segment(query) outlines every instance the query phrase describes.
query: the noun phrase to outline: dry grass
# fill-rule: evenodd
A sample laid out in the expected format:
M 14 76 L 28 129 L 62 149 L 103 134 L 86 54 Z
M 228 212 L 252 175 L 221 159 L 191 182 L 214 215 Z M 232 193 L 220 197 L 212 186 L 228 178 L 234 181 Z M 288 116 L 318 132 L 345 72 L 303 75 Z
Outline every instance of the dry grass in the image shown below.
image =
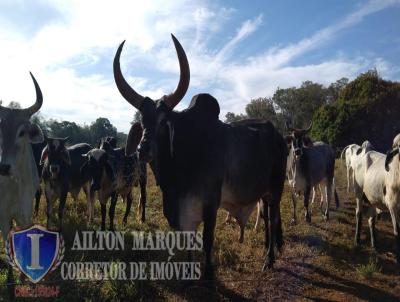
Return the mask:
M 189 300 L 193 301 L 236 300 L 291 300 L 347 301 L 357 300 L 394 301 L 400 299 L 400 276 L 393 253 L 394 245 L 390 222 L 385 216 L 377 222 L 377 243 L 379 247 L 377 254 L 368 247 L 367 222 L 364 223 L 363 246 L 356 249 L 353 244 L 355 226 L 354 215 L 354 198 L 346 199 L 344 171 L 338 162 L 336 182 L 342 207 L 337 211 L 331 211 L 331 221 L 324 222 L 317 206 L 315 205 L 311 224 L 305 223 L 302 202 L 298 201 L 298 225 L 290 225 L 291 215 L 291 203 L 287 188 L 284 193 L 281 208 L 285 246 L 277 261 L 274 269 L 264 273 L 260 272 L 264 259 L 263 225 L 257 232 L 253 230 L 255 219 L 254 212 L 245 230 L 245 240 L 243 244 L 238 243 L 239 227 L 236 223 L 224 223 L 225 213 L 222 209 L 218 215 L 214 253 L 217 266 L 217 281 L 210 284 L 195 282 L 191 284 L 175 281 L 77 282 L 59 282 L 61 290 L 59 301 L 134 301 L 165 300 L 174 301 Z M 96 209 L 96 218 L 95 223 L 87 226 L 85 214 L 86 205 L 82 194 L 79 203 L 75 205 L 69 198 L 65 212 L 64 235 L 67 246 L 66 261 L 165 261 L 168 257 L 166 252 L 133 252 L 128 249 L 117 252 L 82 252 L 70 251 L 75 230 L 98 229 L 100 224 L 100 209 L 98 203 Z M 147 232 L 158 230 L 170 230 L 167 221 L 163 216 L 160 192 L 154 183 L 154 179 L 150 177 L 148 188 L 147 223 L 141 224 L 136 217 L 137 211 L 137 203 L 130 214 L 126 228 L 121 227 L 125 205 L 118 201 L 115 222 L 118 230 L 139 230 Z M 43 197 L 38 222 L 45 225 L 45 202 Z M 4 284 L 6 273 L 5 264 L 0 265 L 0 282 Z M 6 299 L 5 286 L 0 288 L 0 299 Z M 182 253 L 175 256 L 178 261 L 186 261 L 186 255 Z M 50 275 L 48 281 L 60 279 L 56 271 Z M 376 262 L 369 264 L 371 257 L 375 257 Z M 196 259 L 201 259 L 201 254 L 195 254 Z M 371 272 L 372 278 L 364 278 Z M 1 258 L 4 259 L 4 253 L 2 248 Z M 139 191 L 135 187 L 135 195 Z

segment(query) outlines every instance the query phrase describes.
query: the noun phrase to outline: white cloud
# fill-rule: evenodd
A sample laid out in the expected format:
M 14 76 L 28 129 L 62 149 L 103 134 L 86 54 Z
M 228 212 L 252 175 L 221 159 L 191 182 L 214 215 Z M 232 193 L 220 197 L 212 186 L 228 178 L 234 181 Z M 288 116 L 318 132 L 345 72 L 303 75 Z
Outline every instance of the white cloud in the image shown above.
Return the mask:
M 24 107 L 34 102 L 34 89 L 28 74 L 30 69 L 37 78 L 44 94 L 44 103 L 42 111 L 46 117 L 70 120 L 80 123 L 90 123 L 100 116 L 108 117 L 119 130 L 127 131 L 135 110 L 122 99 L 114 84 L 112 73 L 112 60 L 117 46 L 123 39 L 127 40 L 121 60 L 122 69 L 128 80 L 141 94 L 157 98 L 172 91 L 177 83 L 179 75 L 179 67 L 170 37 L 171 32 L 177 36 L 187 52 L 191 68 L 191 87 L 185 99 L 186 103 L 193 93 L 200 90 L 212 93 L 219 99 L 223 115 L 228 111 L 241 112 L 250 98 L 271 95 L 278 86 L 283 87 L 298 85 L 305 80 L 313 80 L 327 84 L 343 76 L 352 77 L 364 69 L 375 66 L 386 74 L 390 74 L 392 67 L 382 58 L 347 58 L 343 56 L 304 66 L 290 66 L 291 61 L 303 54 L 315 49 L 330 40 L 341 31 L 361 21 L 367 16 L 400 1 L 371 1 L 361 6 L 338 22 L 320 30 L 310 37 L 289 45 L 271 47 L 260 51 L 257 55 L 239 60 L 235 55 L 244 41 L 264 24 L 262 14 L 238 24 L 237 30 L 231 30 L 226 25 L 237 12 L 233 9 L 210 3 L 205 0 L 155 1 L 101 1 L 91 0 L 83 1 L 43 0 L 38 2 L 43 10 L 57 12 L 57 18 L 51 16 L 41 21 L 38 28 L 18 28 L 11 17 L 7 17 L 7 12 L 0 13 L 0 43 L 2 47 L 0 66 L 1 99 L 8 101 L 19 101 Z M 216 38 L 220 39 L 219 48 L 213 47 Z M 26 2 L 21 0 L 14 9 L 22 7 Z M 186 107 L 182 102 L 177 109 Z

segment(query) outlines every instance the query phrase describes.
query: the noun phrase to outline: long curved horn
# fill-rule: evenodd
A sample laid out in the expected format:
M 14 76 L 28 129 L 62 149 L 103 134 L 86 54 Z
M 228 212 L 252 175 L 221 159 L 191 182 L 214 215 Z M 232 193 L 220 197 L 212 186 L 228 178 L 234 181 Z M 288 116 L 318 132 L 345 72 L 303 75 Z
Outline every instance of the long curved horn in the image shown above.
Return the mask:
M 30 71 L 30 75 L 33 81 L 35 87 L 36 95 L 36 102 L 31 106 L 23 110 L 28 113 L 29 116 L 31 116 L 38 111 L 39 111 L 43 103 L 43 96 L 40 88 L 35 78 L 31 72 Z
M 172 39 L 174 43 L 179 62 L 180 68 L 180 79 L 177 87 L 174 93 L 167 96 L 163 99 L 164 103 L 170 108 L 173 109 L 182 99 L 186 93 L 189 86 L 190 78 L 190 70 L 188 61 L 185 52 L 183 48 L 179 42 L 173 34 L 171 34 Z
M 309 132 L 311 130 L 313 123 L 311 120 L 309 127 L 305 129 L 304 128 L 304 132 Z
M 113 65 L 113 72 L 116 85 L 122 96 L 133 106 L 137 109 L 139 110 L 144 99 L 144 97 L 136 92 L 133 88 L 132 89 L 128 83 L 127 83 L 122 74 L 120 66 L 120 57 L 125 41 L 125 39 L 120 45 L 118 49 L 114 58 Z

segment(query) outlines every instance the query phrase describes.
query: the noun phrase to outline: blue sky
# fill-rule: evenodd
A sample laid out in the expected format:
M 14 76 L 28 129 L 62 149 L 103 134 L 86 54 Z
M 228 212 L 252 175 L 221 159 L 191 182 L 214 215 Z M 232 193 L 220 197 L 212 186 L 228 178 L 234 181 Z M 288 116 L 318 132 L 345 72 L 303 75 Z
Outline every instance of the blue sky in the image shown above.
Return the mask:
M 112 59 L 121 40 L 127 39 L 121 61 L 122 69 L 132 86 L 142 94 L 156 99 L 174 90 L 179 76 L 177 59 L 169 33 L 174 33 L 186 51 L 191 69 L 191 83 L 187 94 L 177 109 L 184 109 L 193 95 L 200 92 L 210 92 L 220 101 L 222 120 L 227 111 L 242 112 L 251 98 L 272 96 L 277 87 L 285 88 L 299 85 L 307 79 L 327 85 L 342 77 L 353 78 L 371 68 L 376 68 L 383 78 L 400 81 L 400 0 L 360 1 L 331 0 L 319 1 L 208 1 L 204 0 L 184 1 L 139 1 L 51 0 L 28 1 L 18 0 L 0 0 L 0 98 L 6 102 L 17 101 L 27 107 L 34 99 L 34 90 L 27 71 L 32 71 L 38 80 L 44 95 L 42 114 L 46 117 L 89 124 L 99 116 L 107 117 L 121 131 L 127 131 L 135 110 L 123 100 L 115 86 L 112 73 Z

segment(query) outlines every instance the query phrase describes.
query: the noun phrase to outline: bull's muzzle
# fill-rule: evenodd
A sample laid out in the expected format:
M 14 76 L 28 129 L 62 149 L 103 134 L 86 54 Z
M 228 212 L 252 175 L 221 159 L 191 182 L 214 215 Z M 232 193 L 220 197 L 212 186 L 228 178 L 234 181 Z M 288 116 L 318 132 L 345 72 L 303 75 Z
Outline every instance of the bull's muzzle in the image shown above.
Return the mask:
M 5 176 L 10 176 L 10 174 L 11 166 L 7 164 L 0 164 L 0 175 Z

